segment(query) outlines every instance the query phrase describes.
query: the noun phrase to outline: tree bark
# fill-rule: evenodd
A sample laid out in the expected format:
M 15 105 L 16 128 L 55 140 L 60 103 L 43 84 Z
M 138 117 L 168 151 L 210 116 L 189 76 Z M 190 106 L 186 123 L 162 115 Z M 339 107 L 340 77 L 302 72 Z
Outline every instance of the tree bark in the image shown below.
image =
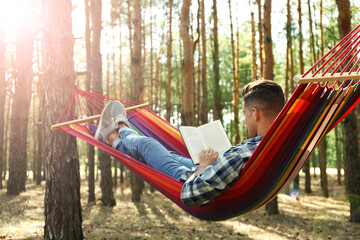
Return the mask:
M 55 123 L 70 98 L 74 88 L 74 79 L 75 73 L 74 69 L 73 54 L 74 38 L 72 34 L 72 23 L 71 19 L 72 5 L 70 0 L 50 0 L 43 1 L 44 21 L 43 43 L 44 53 L 44 80 L 43 84 L 44 90 L 44 129 L 46 138 L 45 145 L 45 174 L 46 178 L 45 199 L 45 216 L 44 239 L 83 239 L 81 210 L 80 199 L 80 183 L 79 164 L 75 138 L 69 134 L 62 131 L 51 131 L 50 126 Z
M 328 186 L 327 176 L 326 169 L 326 151 L 327 145 L 326 138 L 324 137 L 319 144 L 319 157 L 320 173 L 321 185 L 323 193 L 323 196 L 327 198 L 329 197 Z
M 194 126 L 194 98 L 193 100 L 194 92 L 194 65 L 193 46 L 193 42 L 190 36 L 189 29 L 190 31 L 190 12 L 191 0 L 184 0 L 181 11 L 181 15 L 180 36 L 183 42 L 183 58 L 182 65 L 183 85 L 182 92 L 182 125 L 187 125 Z
M 201 12 L 201 37 L 202 55 L 201 72 L 201 76 L 202 98 L 201 105 L 200 118 L 201 124 L 205 124 L 208 123 L 208 91 L 207 87 L 208 83 L 207 74 L 207 59 L 206 28 L 205 11 L 205 7 L 204 0 L 201 0 L 201 4 L 200 8 Z
M 3 153 L 4 149 L 4 129 L 5 123 L 4 119 L 5 115 L 5 105 L 6 91 L 5 70 L 5 48 L 6 50 L 5 41 L 5 35 L 3 27 L 3 18 L 0 18 L 0 190 L 1 188 L 2 190 L 3 186 L 2 180 L 3 172 L 5 172 L 4 157 Z
M 342 151 L 340 146 L 342 146 L 342 141 L 339 135 L 340 135 L 339 130 L 340 132 L 339 127 L 341 126 L 336 126 L 334 130 L 335 130 L 335 137 L 336 155 L 336 159 L 337 177 L 337 181 L 338 185 L 341 185 L 342 183 L 342 171 L 341 173 L 342 167 L 342 158 L 341 153 Z
M 264 29 L 264 50 L 265 54 L 264 73 L 264 78 L 269 80 L 273 80 L 274 76 L 274 60 L 272 46 L 271 24 L 271 4 L 272 0 L 265 0 L 264 5 L 264 25 L 263 23 Z
M 309 20 L 309 24 L 310 40 L 310 50 L 312 53 L 312 62 L 313 64 L 317 61 L 316 60 L 315 43 L 313 29 L 312 13 L 311 10 L 311 4 L 310 0 L 308 0 L 308 4 Z
M 214 120 L 220 119 L 223 123 L 222 109 L 222 105 L 220 83 L 220 71 L 219 64 L 220 66 L 219 57 L 219 53 L 218 32 L 218 26 L 217 5 L 217 1 L 213 0 L 213 12 L 212 14 L 214 23 L 213 30 L 213 41 L 214 47 L 213 52 L 214 66 L 213 64 L 214 78 Z
M 323 196 L 327 198 L 329 197 L 328 184 L 327 175 L 326 168 L 327 170 L 326 164 L 327 166 L 327 157 L 326 153 L 327 145 L 327 140 L 325 135 L 324 138 L 320 141 L 319 146 L 319 155 L 320 171 L 321 185 L 323 192 Z M 321 52 L 321 56 L 324 56 L 324 47 L 323 34 L 322 17 L 323 13 L 322 4 L 322 0 L 320 0 L 320 40 Z
M 169 123 L 170 122 L 171 110 L 171 98 L 172 86 L 171 88 L 172 82 L 172 14 L 173 4 L 173 0 L 169 0 L 169 26 L 168 35 L 167 54 L 167 66 L 168 74 L 166 96 L 166 119 Z
M 101 39 L 102 21 L 102 0 L 90 0 L 90 11 L 92 27 L 91 59 L 90 60 L 91 70 L 93 73 L 92 79 L 93 89 L 94 92 L 101 94 L 103 93 L 102 84 L 102 62 L 100 48 Z M 109 154 L 108 154 L 101 150 L 98 150 L 98 156 L 100 165 L 101 175 L 101 181 L 100 185 L 102 192 L 102 201 L 103 205 L 108 206 L 115 206 L 115 199 L 113 195 L 113 191 L 111 171 L 111 160 Z
M 43 111 L 43 95 L 42 86 L 39 85 L 43 82 L 41 77 L 39 81 L 37 84 L 37 88 L 39 103 L 39 112 L 37 120 L 37 147 L 37 170 L 36 183 L 37 185 L 41 185 L 42 177 L 42 171 L 44 160 L 44 144 L 43 138 L 44 140 L 44 136 L 43 123 L 42 125 L 44 112 Z
M 230 20 L 231 40 L 232 58 L 232 62 L 233 82 L 233 100 L 234 104 L 233 106 L 234 118 L 234 122 L 235 132 L 234 134 L 235 138 L 235 142 L 236 144 L 240 142 L 239 120 L 239 82 L 236 69 L 236 65 L 235 61 L 236 57 L 235 50 L 234 31 L 233 29 L 231 5 L 231 0 L 228 0 L 229 14 Z
M 134 14 L 133 23 L 134 27 L 133 36 L 133 45 L 131 55 L 131 73 L 132 77 L 131 86 L 133 92 L 131 98 L 135 101 L 139 102 L 144 88 L 143 71 L 141 61 L 142 57 L 141 48 L 142 44 L 141 29 L 142 18 L 141 17 L 141 0 L 133 0 L 134 8 Z M 142 192 L 144 187 L 144 183 L 142 179 L 141 179 L 133 173 L 131 173 L 131 177 L 132 201 L 135 202 L 139 202 L 141 197 Z
M 304 68 L 303 49 L 303 42 L 302 23 L 302 15 L 301 0 L 298 0 L 298 19 L 299 31 L 298 35 L 299 43 L 299 68 L 300 74 L 303 74 L 304 72 Z M 305 191 L 306 193 L 310 193 L 312 192 L 311 188 L 311 184 L 310 165 L 310 160 L 308 160 L 304 165 L 303 169 L 305 176 Z
M 91 91 L 91 79 L 92 75 L 90 71 L 91 69 L 91 40 L 90 35 L 91 37 L 90 22 L 90 10 L 89 12 L 90 4 L 90 0 L 85 0 L 85 38 L 86 60 L 86 64 L 87 72 L 85 82 L 85 90 L 87 91 Z M 95 174 L 95 150 L 93 145 L 91 144 L 87 144 L 87 148 L 88 170 L 88 203 L 92 203 L 95 202 L 95 178 L 94 180 Z
M 360 168 L 359 145 L 353 143 L 358 143 L 358 127 L 356 115 L 355 111 L 353 111 L 344 119 L 345 137 L 345 168 L 345 172 L 347 184 L 349 188 L 350 214 L 352 222 L 360 222 L 360 216 L 358 213 L 360 209 L 360 200 L 358 196 L 360 195 L 360 174 L 359 176 Z M 337 3 L 339 13 L 338 18 L 338 24 L 339 28 L 340 38 L 344 38 L 351 30 L 351 17 L 350 4 L 349 0 L 336 0 L 336 5 Z
M 34 38 L 35 33 L 30 20 L 30 13 L 27 20 L 25 18 L 23 24 L 16 31 L 16 67 L 17 71 L 12 109 L 11 124 L 10 129 L 11 133 L 9 153 L 9 178 L 7 186 L 7 195 L 17 195 L 21 192 L 26 190 L 25 186 L 27 175 L 27 143 L 28 129 L 29 109 L 31 98 L 31 93 L 33 76 L 32 63 Z M 30 8 L 30 5 L 26 6 Z
M 256 50 L 256 38 L 255 25 L 254 14 L 255 13 L 251 12 L 251 23 L 252 41 L 252 81 L 255 81 L 257 78 L 257 68 L 256 59 L 257 55 Z
M 260 79 L 263 79 L 264 75 L 264 68 L 263 51 L 264 46 L 263 41 L 263 27 L 264 29 L 262 18 L 262 7 L 261 0 L 257 0 L 258 8 L 258 23 L 259 41 L 259 58 L 260 64 L 259 62 L 260 68 L 260 74 L 259 72 Z
M 273 80 L 274 74 L 273 75 L 274 67 L 274 60 L 272 46 L 271 25 L 271 0 L 265 0 L 264 5 L 264 26 L 264 50 L 265 54 L 264 73 L 264 78 L 269 80 Z M 272 201 L 266 204 L 266 213 L 269 215 L 275 215 L 280 214 L 278 207 L 278 203 L 277 198 L 276 196 Z

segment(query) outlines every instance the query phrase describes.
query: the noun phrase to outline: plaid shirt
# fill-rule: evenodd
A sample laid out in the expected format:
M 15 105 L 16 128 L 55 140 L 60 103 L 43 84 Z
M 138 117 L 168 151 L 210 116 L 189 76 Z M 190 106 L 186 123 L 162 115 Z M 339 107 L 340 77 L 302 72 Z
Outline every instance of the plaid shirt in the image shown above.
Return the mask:
M 232 185 L 238 178 L 242 169 L 257 147 L 264 136 L 259 136 L 243 141 L 242 143 L 232 147 L 226 152 L 213 164 L 207 167 L 205 171 L 202 174 L 189 176 L 183 176 L 182 179 L 186 181 L 183 186 L 181 192 L 181 199 L 184 205 L 189 206 L 202 206 L 207 204 L 217 197 L 225 190 L 231 187 Z

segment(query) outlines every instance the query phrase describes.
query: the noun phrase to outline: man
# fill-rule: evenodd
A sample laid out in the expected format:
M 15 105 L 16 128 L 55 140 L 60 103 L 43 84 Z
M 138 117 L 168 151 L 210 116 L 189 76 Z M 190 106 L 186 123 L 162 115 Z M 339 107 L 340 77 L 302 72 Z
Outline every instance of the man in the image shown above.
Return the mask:
M 110 102 L 104 107 L 95 137 L 101 141 L 110 145 L 120 151 L 174 178 L 184 182 L 181 194 L 182 202 L 187 206 L 202 206 L 210 202 L 220 195 L 223 191 L 231 187 L 238 178 L 242 169 L 257 147 L 265 134 L 270 127 L 285 103 L 283 91 L 279 85 L 272 81 L 266 80 L 260 80 L 250 83 L 243 88 L 242 95 L 244 102 L 243 112 L 248 132 L 250 138 L 231 148 L 221 156 L 216 152 L 211 149 L 204 150 L 200 154 L 200 162 L 198 166 L 195 166 L 190 159 L 181 156 L 173 152 L 166 150 L 160 143 L 153 139 L 148 137 L 138 135 L 135 131 L 129 128 L 124 107 L 118 102 Z

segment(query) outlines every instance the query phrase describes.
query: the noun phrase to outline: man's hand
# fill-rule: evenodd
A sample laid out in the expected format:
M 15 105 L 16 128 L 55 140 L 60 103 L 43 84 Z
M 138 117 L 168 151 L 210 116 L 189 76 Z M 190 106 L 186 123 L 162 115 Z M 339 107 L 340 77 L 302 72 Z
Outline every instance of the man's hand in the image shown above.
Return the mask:
M 207 167 L 215 163 L 219 156 L 218 152 L 216 152 L 212 149 L 210 148 L 206 150 L 202 150 L 200 154 L 199 166 L 197 170 L 194 173 L 194 175 L 197 175 L 203 173 Z

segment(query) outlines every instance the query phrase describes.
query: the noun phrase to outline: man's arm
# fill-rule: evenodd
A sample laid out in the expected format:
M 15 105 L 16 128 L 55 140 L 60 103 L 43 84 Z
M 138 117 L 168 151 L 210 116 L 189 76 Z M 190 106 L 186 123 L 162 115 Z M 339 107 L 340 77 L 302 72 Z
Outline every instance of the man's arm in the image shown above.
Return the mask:
M 219 156 L 218 152 L 214 152 L 214 150 L 210 148 L 209 149 L 201 151 L 199 161 L 199 165 L 197 169 L 194 173 L 194 175 L 197 175 L 203 173 L 207 167 L 215 163 Z
M 191 176 L 184 184 L 181 193 L 181 199 L 183 203 L 187 206 L 201 206 L 205 205 L 213 200 L 217 197 L 226 189 L 230 188 L 233 182 L 238 178 L 239 174 L 245 163 L 242 159 L 237 152 L 232 152 L 225 155 L 218 159 L 217 161 L 210 157 L 210 153 L 203 153 L 204 157 L 209 157 L 208 161 L 203 160 L 204 162 L 200 169 Z M 211 165 L 211 161 L 215 162 Z

